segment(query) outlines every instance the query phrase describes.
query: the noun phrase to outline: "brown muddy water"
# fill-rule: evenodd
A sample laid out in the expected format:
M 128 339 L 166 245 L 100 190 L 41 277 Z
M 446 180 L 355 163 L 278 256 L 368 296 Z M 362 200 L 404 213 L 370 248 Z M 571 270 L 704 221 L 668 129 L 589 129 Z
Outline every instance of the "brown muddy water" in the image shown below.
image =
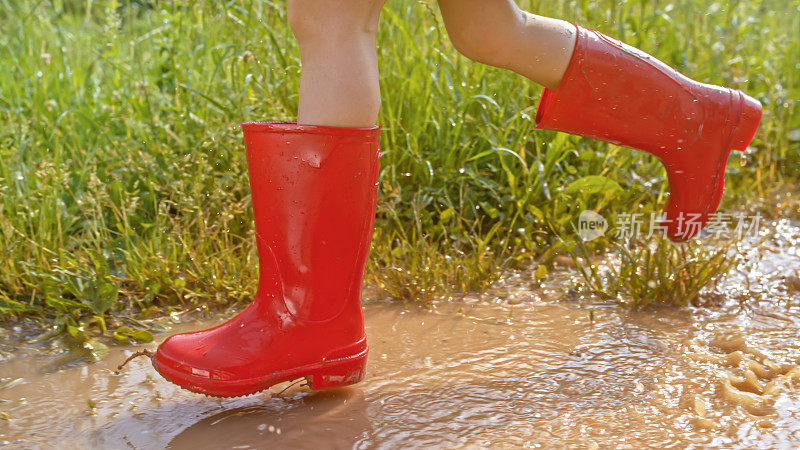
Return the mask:
M 365 310 L 371 353 L 366 380 L 351 388 L 315 393 L 294 386 L 279 396 L 276 391 L 238 399 L 214 399 L 184 391 L 158 377 L 146 358 L 135 359 L 120 376 L 112 373 L 117 364 L 139 347 L 116 345 L 102 362 L 90 363 L 74 352 L 53 352 L 45 344 L 5 345 L 0 370 L 0 409 L 6 416 L 0 423 L 0 442 L 11 447 L 116 448 L 273 448 L 520 447 L 572 448 L 709 447 L 796 447 L 800 445 L 800 302 L 796 277 L 800 268 L 800 228 L 786 221 L 775 224 L 764 243 L 742 245 L 746 261 L 719 287 L 731 299 L 718 308 L 633 311 L 564 296 L 569 274 L 543 288 L 532 285 L 530 272 L 512 273 L 491 291 L 455 302 L 442 302 L 429 309 L 382 301 L 367 302 Z M 222 319 L 176 324 L 171 331 L 178 332 L 213 326 Z

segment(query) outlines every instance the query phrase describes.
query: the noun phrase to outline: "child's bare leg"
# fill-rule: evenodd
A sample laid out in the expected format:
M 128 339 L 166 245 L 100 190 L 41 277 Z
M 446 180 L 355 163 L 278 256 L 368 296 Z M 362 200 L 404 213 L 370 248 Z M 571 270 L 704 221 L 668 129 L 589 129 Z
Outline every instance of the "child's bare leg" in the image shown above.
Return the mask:
M 363 127 L 375 125 L 380 103 L 376 43 L 376 34 L 380 11 L 385 0 L 288 0 L 288 15 L 290 26 L 299 44 L 302 64 L 298 118 L 298 123 L 346 127 Z
M 513 0 L 438 0 L 448 34 L 457 50 L 472 60 L 494 66 L 511 70 L 551 89 L 556 89 L 568 65 L 573 51 L 576 37 L 575 26 L 565 21 L 539 16 L 520 10 Z

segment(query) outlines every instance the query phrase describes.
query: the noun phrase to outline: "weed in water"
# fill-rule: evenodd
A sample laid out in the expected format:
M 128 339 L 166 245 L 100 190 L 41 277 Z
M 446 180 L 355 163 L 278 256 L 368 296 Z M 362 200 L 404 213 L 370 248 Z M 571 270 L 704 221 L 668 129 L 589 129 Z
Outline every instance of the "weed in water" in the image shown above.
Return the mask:
M 579 240 L 565 247 L 574 249 L 570 253 L 581 276 L 585 290 L 602 299 L 616 301 L 620 304 L 636 308 L 660 305 L 674 306 L 701 305 L 715 301 L 714 296 L 702 294 L 737 264 L 737 258 L 733 252 L 734 245 L 733 241 L 714 248 L 702 243 L 675 244 L 662 236 L 656 236 L 651 239 L 624 244 L 614 243 L 604 248 L 612 252 L 603 258 L 603 263 L 594 263 L 600 259 L 590 250 L 587 244 Z

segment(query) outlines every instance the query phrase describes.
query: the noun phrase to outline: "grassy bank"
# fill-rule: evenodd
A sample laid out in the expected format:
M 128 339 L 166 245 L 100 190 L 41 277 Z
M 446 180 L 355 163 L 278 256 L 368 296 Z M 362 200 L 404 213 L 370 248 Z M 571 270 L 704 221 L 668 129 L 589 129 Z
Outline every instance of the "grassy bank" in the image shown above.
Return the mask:
M 0 61 L 0 234 L 0 317 L 9 318 L 25 314 L 54 318 L 61 324 L 79 325 L 92 316 L 125 315 L 149 316 L 202 304 L 219 306 L 248 299 L 255 290 L 257 265 L 239 120 L 291 119 L 296 108 L 300 66 L 297 49 L 285 20 L 284 1 L 156 1 L 0 0 Z M 578 213 L 587 207 L 606 214 L 656 211 L 666 195 L 663 171 L 653 157 L 583 138 L 533 130 L 532 120 L 540 89 L 517 75 L 471 63 L 452 49 L 433 2 L 392 0 L 386 8 L 379 33 L 383 102 L 380 123 L 384 125 L 380 204 L 368 277 L 396 297 L 424 301 L 449 292 L 479 289 L 496 278 L 502 268 L 547 255 L 559 235 L 570 237 Z M 549 2 L 520 2 L 535 12 L 576 21 L 618 37 L 653 54 L 699 80 L 743 89 L 763 102 L 766 112 L 746 168 L 731 160 L 725 210 L 752 210 L 777 182 L 792 187 L 800 165 L 800 144 L 789 139 L 800 126 L 800 0 L 687 1 L 556 0 Z M 596 193 L 573 188 L 598 174 L 623 188 Z

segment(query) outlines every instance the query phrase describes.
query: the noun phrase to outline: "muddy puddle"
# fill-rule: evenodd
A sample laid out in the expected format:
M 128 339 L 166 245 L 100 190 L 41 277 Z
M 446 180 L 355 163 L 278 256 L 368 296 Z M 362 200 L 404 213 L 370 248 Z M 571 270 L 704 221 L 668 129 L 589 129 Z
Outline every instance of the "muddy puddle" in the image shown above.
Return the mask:
M 0 443 L 14 447 L 113 448 L 288 448 L 505 447 L 636 448 L 645 447 L 800 447 L 800 295 L 791 289 L 800 266 L 800 227 L 781 221 L 762 244 L 741 247 L 748 260 L 720 286 L 731 298 L 721 308 L 635 312 L 612 306 L 564 299 L 564 280 L 541 288 L 531 286 L 529 273 L 512 274 L 490 292 L 427 309 L 388 302 L 370 301 L 365 309 L 371 353 L 366 381 L 353 387 L 315 394 L 293 386 L 285 392 L 222 400 L 192 394 L 160 379 L 146 359 L 135 359 L 120 376 L 112 373 L 116 365 L 137 347 L 116 345 L 105 360 L 90 364 L 70 353 L 54 355 L 41 343 L 7 350 L 0 365 L 0 410 L 6 414 L 0 422 Z M 181 332 L 211 326 L 220 320 L 176 324 L 172 331 Z

